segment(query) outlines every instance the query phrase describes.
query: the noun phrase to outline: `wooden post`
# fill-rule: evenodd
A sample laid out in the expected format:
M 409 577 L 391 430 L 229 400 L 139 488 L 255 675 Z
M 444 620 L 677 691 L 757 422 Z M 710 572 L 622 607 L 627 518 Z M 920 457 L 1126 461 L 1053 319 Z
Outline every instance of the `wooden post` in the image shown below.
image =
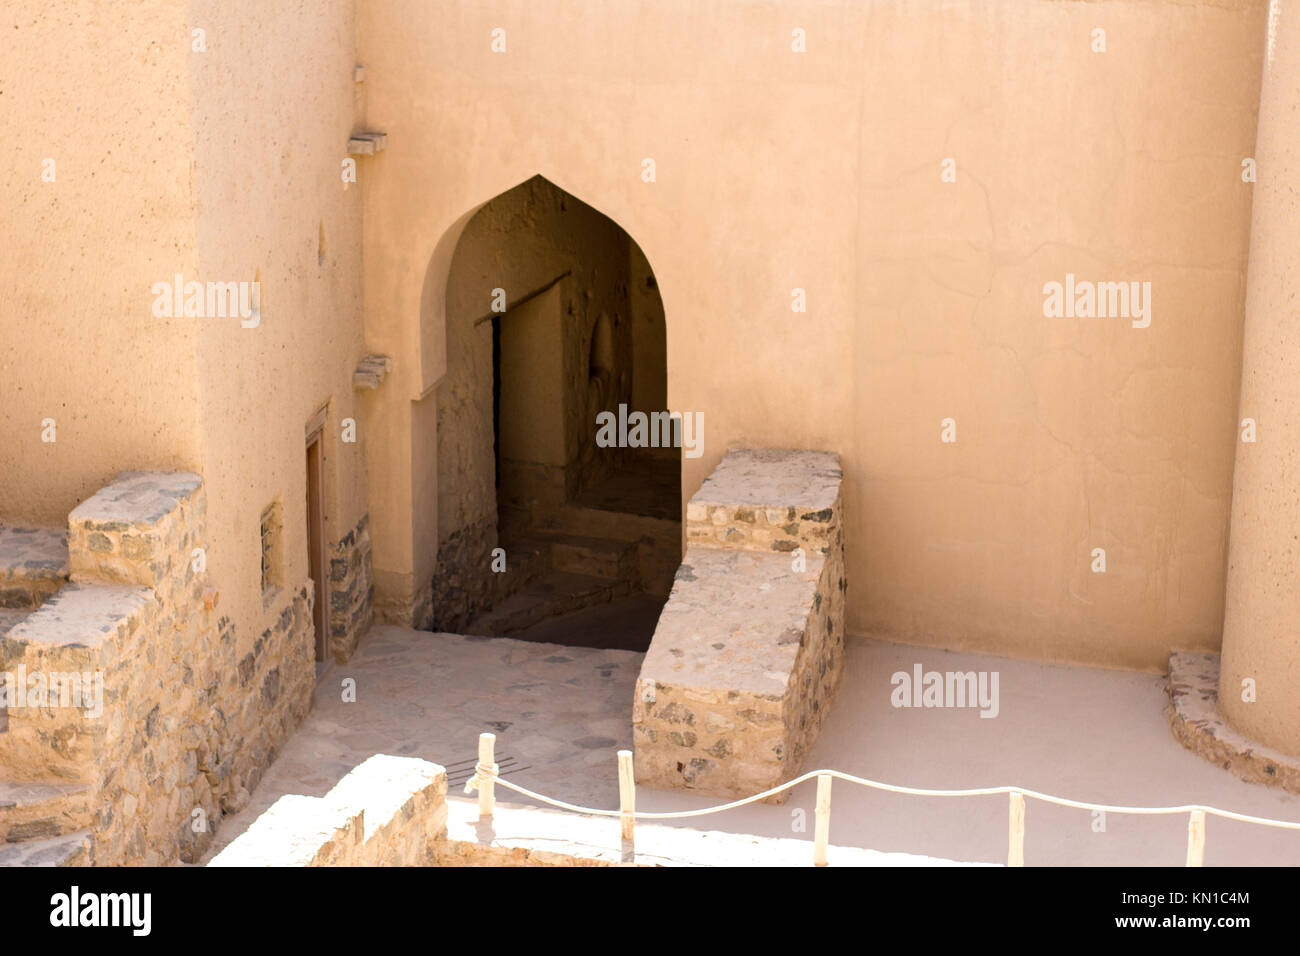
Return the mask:
M 815 808 L 814 859 L 814 866 L 828 866 L 828 858 L 827 854 L 829 837 L 832 777 L 823 773 L 817 777 L 817 792 Z
M 619 750 L 617 754 L 618 766 L 621 821 L 621 838 L 631 842 L 634 838 L 635 789 L 632 750 Z
M 494 792 L 494 777 L 481 776 L 478 783 L 478 793 L 479 815 L 480 820 L 493 816 L 495 803 Z M 481 767 L 491 769 L 494 773 L 498 768 L 494 760 L 494 749 L 495 735 L 491 733 L 482 733 L 479 738 L 478 763 Z
M 1012 791 L 1010 795 L 1008 867 L 1024 867 L 1024 845 L 1025 807 L 1024 796 L 1020 792 Z
M 1186 867 L 1199 867 L 1203 866 L 1206 832 L 1206 823 L 1205 812 L 1201 810 L 1194 810 L 1190 812 L 1188 828 L 1188 839 Z

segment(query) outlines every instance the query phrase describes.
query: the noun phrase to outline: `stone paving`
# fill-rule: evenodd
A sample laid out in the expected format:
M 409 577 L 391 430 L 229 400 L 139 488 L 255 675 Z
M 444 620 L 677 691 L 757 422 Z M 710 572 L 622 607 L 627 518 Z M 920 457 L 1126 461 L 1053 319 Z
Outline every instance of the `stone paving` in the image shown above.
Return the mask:
M 631 747 L 632 693 L 642 656 L 634 652 L 417 631 L 386 625 L 374 627 L 348 665 L 333 665 L 319 677 L 311 714 L 289 742 L 241 814 L 222 822 L 209 857 L 233 839 L 282 794 L 325 795 L 341 778 L 374 753 L 416 756 L 449 767 L 473 762 L 480 732 L 495 732 L 497 759 L 512 758 L 511 780 L 549 795 L 588 806 L 612 808 L 618 804 L 616 750 Z M 356 702 L 343 701 L 343 681 L 355 680 Z

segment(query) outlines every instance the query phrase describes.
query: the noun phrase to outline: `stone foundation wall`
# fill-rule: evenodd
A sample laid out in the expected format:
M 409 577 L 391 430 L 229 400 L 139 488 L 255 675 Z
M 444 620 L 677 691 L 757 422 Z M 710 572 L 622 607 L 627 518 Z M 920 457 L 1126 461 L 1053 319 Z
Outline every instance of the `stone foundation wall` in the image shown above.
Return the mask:
M 351 657 L 360 639 L 369 628 L 374 618 L 370 530 L 368 513 L 361 518 L 356 527 L 330 546 L 329 575 L 329 630 L 329 651 L 337 662 L 344 663 Z
M 6 671 L 78 673 L 102 686 L 102 712 L 68 706 L 11 708 L 9 732 L 0 736 L 0 773 L 7 778 L 86 785 L 93 810 L 91 862 L 97 865 L 152 864 L 195 859 L 206 846 L 222 814 L 237 811 L 308 709 L 315 675 L 311 584 L 276 595 L 273 623 L 241 657 L 232 623 L 204 604 L 208 582 L 201 555 L 205 501 L 200 478 L 186 474 L 124 473 L 69 515 L 70 584 L 7 634 L 0 651 Z
M 474 617 L 491 608 L 501 585 L 491 570 L 491 550 L 498 546 L 495 516 L 459 529 L 440 542 L 437 565 L 433 582 L 430 630 L 455 633 L 461 631 Z

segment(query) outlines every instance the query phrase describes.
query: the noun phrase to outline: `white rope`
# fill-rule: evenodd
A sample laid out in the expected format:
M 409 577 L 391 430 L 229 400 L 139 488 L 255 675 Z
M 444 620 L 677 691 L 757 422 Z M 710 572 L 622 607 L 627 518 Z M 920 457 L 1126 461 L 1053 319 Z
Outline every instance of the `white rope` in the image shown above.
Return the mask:
M 638 819 L 672 819 L 699 816 L 722 812 L 762 800 L 819 776 L 824 775 L 878 790 L 918 796 L 978 796 L 1016 793 L 1045 802 L 1073 808 L 1125 814 L 1152 815 L 1182 814 L 1199 811 L 1226 819 L 1286 829 L 1300 830 L 1300 823 L 1258 817 L 1198 804 L 1166 807 L 1134 807 L 1089 803 L 1010 786 L 955 790 L 916 788 L 889 784 L 833 770 L 824 769 L 807 772 L 785 783 L 749 797 L 716 806 L 685 811 L 657 812 L 638 811 L 630 815 Z M 497 784 L 544 803 L 569 811 L 598 816 L 618 817 L 626 815 L 618 810 L 604 810 L 579 806 L 545 796 L 518 785 L 499 776 L 496 764 L 488 774 L 481 765 L 476 765 L 476 775 L 467 782 L 465 793 L 477 787 L 481 775 L 492 778 Z
M 481 781 L 494 780 L 503 784 L 506 782 L 499 779 L 499 764 L 493 763 L 489 769 L 481 763 L 476 761 L 475 772 L 466 782 L 463 792 L 468 795 L 477 790 Z

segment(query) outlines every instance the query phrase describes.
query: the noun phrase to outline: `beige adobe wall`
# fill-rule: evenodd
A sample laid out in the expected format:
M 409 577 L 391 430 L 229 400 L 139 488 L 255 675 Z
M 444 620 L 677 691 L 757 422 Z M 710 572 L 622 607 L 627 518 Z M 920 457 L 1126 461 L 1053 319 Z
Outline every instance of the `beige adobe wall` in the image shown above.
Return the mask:
M 1258 173 L 1254 206 L 1239 420 L 1254 419 L 1254 442 L 1241 442 L 1236 462 L 1219 693 L 1222 711 L 1234 728 L 1257 742 L 1293 755 L 1300 754 L 1300 646 L 1295 637 L 1300 604 L 1296 583 L 1300 560 L 1296 542 L 1300 527 L 1295 468 L 1300 439 L 1300 380 L 1296 335 L 1300 309 L 1300 224 L 1295 185 L 1300 172 L 1300 127 L 1296 112 L 1300 73 L 1300 9 L 1292 3 L 1283 5 L 1273 23 L 1259 116 Z
M 189 22 L 206 30 L 207 52 L 193 54 L 190 96 L 195 128 L 199 263 L 203 277 L 236 282 L 260 276 L 262 305 L 259 326 L 244 329 L 238 321 L 210 319 L 200 324 L 199 347 L 204 479 L 209 502 L 210 576 L 222 591 L 221 610 L 233 620 L 241 649 L 250 649 L 307 578 L 305 426 L 322 404 L 330 406 L 323 434 L 327 535 L 332 543 L 356 531 L 366 515 L 364 445 L 369 439 L 352 386 L 352 373 L 365 351 L 360 325 L 361 189 L 341 178 L 359 93 L 354 82 L 353 5 L 349 0 L 326 0 L 301 5 L 191 0 Z M 260 579 L 259 514 L 275 500 L 282 505 L 284 566 L 281 592 L 264 600 Z M 342 422 L 350 417 L 358 422 L 355 444 L 342 441 Z M 325 238 L 323 261 L 317 261 L 322 224 Z
M 6 143 L 0 154 L 0 216 L 6 237 L 0 263 L 0 522 L 64 527 L 68 512 L 125 468 L 196 468 L 199 460 L 197 359 L 198 330 L 193 319 L 154 317 L 152 284 L 195 273 L 193 146 L 188 104 L 189 32 L 182 3 L 134 4 L 128 16 L 94 0 L 58 3 L 12 0 L 0 34 L 0 102 Z M 42 419 L 55 419 L 55 443 L 42 443 Z M 54 182 L 42 181 L 45 159 L 53 159 Z
M 16 134 L 1 160 L 5 228 L 18 238 L 0 264 L 5 313 L 0 332 L 5 399 L 0 405 L 0 522 L 63 526 L 68 511 L 124 469 L 187 469 L 203 474 L 209 501 L 210 573 L 242 641 L 251 646 L 307 576 L 303 426 L 321 404 L 331 403 L 326 438 L 327 514 L 331 541 L 356 535 L 366 512 L 362 428 L 354 445 L 339 441 L 342 418 L 361 419 L 350 376 L 364 350 L 360 316 L 361 188 L 345 185 L 339 173 L 356 112 L 354 16 L 351 0 L 297 6 L 197 0 L 133 6 L 129 16 L 98 3 L 21 4 L 0 36 L 4 105 Z M 260 274 L 264 304 L 260 328 L 242 329 L 238 318 L 155 317 L 153 283 L 252 281 Z M 263 603 L 259 578 L 259 514 L 274 499 L 283 503 L 286 564 L 282 600 Z M 58 426 L 55 444 L 41 443 L 41 420 L 51 416 Z M 56 182 L 41 182 L 43 158 L 55 158 Z M 326 239 L 325 262 L 316 261 L 322 222 Z M 197 28 L 206 51 L 193 50 Z
M 732 444 L 836 450 L 844 463 L 849 629 L 909 641 L 1115 666 L 1163 669 L 1169 647 L 1215 648 L 1220 628 L 1251 187 L 1240 180 L 1240 160 L 1253 151 L 1265 12 L 1264 3 L 926 3 L 718 3 L 702 18 L 697 3 L 545 5 L 376 0 L 358 10 L 358 50 L 367 67 L 366 118 L 390 137 L 365 182 L 366 339 L 404 356 L 375 416 L 389 444 L 368 446 L 375 484 L 376 564 L 395 576 L 413 573 L 438 531 L 411 508 L 430 436 L 413 428 L 412 405 L 444 374 L 444 288 L 456 239 L 474 208 L 537 172 L 614 219 L 641 245 L 657 278 L 667 316 L 668 404 L 705 414 L 705 455 L 684 461 L 684 500 Z M 1045 319 L 1042 286 L 1070 272 L 1085 280 L 1153 282 L 1152 327 L 1137 330 L 1121 319 Z M 958 421 L 958 443 L 939 442 L 945 417 Z M 1091 573 L 1092 548 L 1107 549 L 1107 573 Z M 791 53 L 792 28 L 806 29 L 808 53 Z M 793 288 L 806 289 L 808 313 L 791 313 Z M 506 29 L 507 53 L 491 52 L 492 29 Z M 956 159 L 957 182 L 940 181 L 943 158 Z M 1092 29 L 1106 30 L 1107 52 L 1091 52 Z M 641 181 L 644 158 L 655 159 L 657 182 Z

